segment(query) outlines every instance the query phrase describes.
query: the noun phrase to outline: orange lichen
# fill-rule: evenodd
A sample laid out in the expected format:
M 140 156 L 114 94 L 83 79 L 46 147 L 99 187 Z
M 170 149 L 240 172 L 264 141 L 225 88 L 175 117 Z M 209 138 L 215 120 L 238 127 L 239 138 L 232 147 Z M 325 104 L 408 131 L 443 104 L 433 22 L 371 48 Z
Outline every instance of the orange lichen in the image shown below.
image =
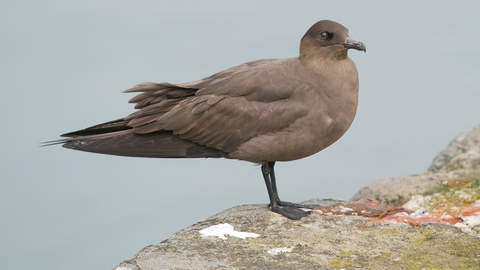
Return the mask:
M 409 225 L 416 226 L 426 222 L 432 222 L 445 223 L 453 225 L 463 222 L 459 217 L 460 213 L 466 213 L 468 212 L 461 212 L 455 215 L 442 215 L 438 216 L 432 215 L 412 215 L 415 211 L 401 207 L 392 207 L 384 206 L 380 201 L 372 199 L 363 199 L 358 201 L 350 203 L 339 203 L 328 206 L 319 207 L 314 210 L 335 215 L 355 215 L 369 217 L 370 221 L 364 225 L 387 223 L 385 222 L 394 221 L 400 223 L 404 223 Z M 475 212 L 480 214 L 480 205 L 475 208 L 472 208 L 468 213 Z

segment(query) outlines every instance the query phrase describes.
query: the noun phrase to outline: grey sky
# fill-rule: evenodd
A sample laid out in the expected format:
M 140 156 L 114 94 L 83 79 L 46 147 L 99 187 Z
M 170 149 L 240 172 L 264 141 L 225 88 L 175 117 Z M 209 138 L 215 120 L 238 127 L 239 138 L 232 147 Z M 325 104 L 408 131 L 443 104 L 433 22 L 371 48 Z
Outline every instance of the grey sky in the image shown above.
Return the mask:
M 333 197 L 348 199 L 362 186 L 373 179 L 424 172 L 436 154 L 457 135 L 480 123 L 480 51 L 477 46 L 480 42 L 480 1 L 418 1 L 414 2 L 344 1 L 317 1 L 3 1 L 0 10 L 0 65 L 2 92 L 0 107 L 3 126 L 0 163 L 0 260 L 4 269 L 109 269 L 147 245 L 163 240 L 176 231 L 201 219 L 235 205 L 269 202 L 259 167 L 245 162 L 228 160 L 168 160 L 117 157 L 66 150 L 58 146 L 38 147 L 40 142 L 57 139 L 60 134 L 125 116 L 134 110 L 127 102 L 133 95 L 120 92 L 140 82 L 149 81 L 177 83 L 196 80 L 226 68 L 256 59 L 297 56 L 300 39 L 311 25 L 321 19 L 336 20 L 348 28 L 352 37 L 367 44 L 367 53 L 351 51 L 349 56 L 356 62 L 360 77 L 360 102 L 356 119 L 348 132 L 337 143 L 318 154 L 298 161 L 276 164 L 280 198 L 291 201 Z

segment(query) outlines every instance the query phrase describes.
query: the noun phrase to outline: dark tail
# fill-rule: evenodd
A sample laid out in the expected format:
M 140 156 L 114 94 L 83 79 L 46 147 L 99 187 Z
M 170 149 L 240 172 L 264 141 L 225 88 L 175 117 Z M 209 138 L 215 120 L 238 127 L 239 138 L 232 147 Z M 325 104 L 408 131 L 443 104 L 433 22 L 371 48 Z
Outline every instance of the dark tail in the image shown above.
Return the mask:
M 76 150 L 104 154 L 137 157 L 164 158 L 216 158 L 223 157 L 228 158 L 228 154 L 220 150 L 211 148 L 183 139 L 169 131 L 161 131 L 145 134 L 134 134 L 132 128 L 127 126 L 128 121 L 122 119 L 118 119 L 77 131 L 68 133 L 61 135 L 63 137 L 71 137 L 55 141 L 47 142 L 43 146 L 59 144 L 63 143 L 63 147 Z
M 127 125 L 129 121 L 130 120 L 125 120 L 122 118 L 115 120 L 111 121 L 97 125 L 91 127 L 76 131 L 60 135 L 62 137 L 71 137 L 88 136 L 92 135 L 105 134 L 119 131 L 133 129 Z

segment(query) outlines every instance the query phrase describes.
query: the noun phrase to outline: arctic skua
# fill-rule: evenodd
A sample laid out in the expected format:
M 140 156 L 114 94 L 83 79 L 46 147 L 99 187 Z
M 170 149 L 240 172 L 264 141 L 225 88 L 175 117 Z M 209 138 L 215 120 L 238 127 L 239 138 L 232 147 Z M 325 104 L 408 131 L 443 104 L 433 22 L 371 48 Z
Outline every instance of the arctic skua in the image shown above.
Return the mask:
M 135 103 L 135 112 L 123 118 L 61 135 L 68 138 L 57 141 L 67 148 L 90 152 L 122 156 L 164 158 L 222 158 L 243 160 L 261 164 L 261 171 L 267 187 L 271 210 L 291 219 L 300 219 L 310 212 L 302 210 L 304 206 L 282 201 L 278 197 L 274 169 L 275 162 L 296 160 L 315 154 L 338 140 L 349 128 L 355 116 L 358 102 L 359 81 L 356 66 L 347 53 L 349 49 L 367 51 L 364 44 L 349 37 L 347 28 L 333 21 L 323 20 L 314 24 L 301 39 L 299 56 L 285 59 L 266 59 L 249 62 L 227 69 L 197 81 L 177 84 L 144 82 L 124 92 L 141 92 L 128 102 Z

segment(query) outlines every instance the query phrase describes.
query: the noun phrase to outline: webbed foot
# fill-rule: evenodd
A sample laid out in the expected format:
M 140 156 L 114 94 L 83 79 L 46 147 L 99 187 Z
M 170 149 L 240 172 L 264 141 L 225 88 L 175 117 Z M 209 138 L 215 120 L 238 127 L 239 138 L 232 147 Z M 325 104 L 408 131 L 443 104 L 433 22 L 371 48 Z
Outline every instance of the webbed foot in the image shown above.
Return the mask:
M 305 217 L 311 213 L 310 211 L 305 211 L 296 207 L 290 206 L 282 207 L 278 206 L 276 207 L 272 207 L 271 210 L 276 213 L 280 214 L 290 219 L 295 220 L 299 220 L 304 217 Z

